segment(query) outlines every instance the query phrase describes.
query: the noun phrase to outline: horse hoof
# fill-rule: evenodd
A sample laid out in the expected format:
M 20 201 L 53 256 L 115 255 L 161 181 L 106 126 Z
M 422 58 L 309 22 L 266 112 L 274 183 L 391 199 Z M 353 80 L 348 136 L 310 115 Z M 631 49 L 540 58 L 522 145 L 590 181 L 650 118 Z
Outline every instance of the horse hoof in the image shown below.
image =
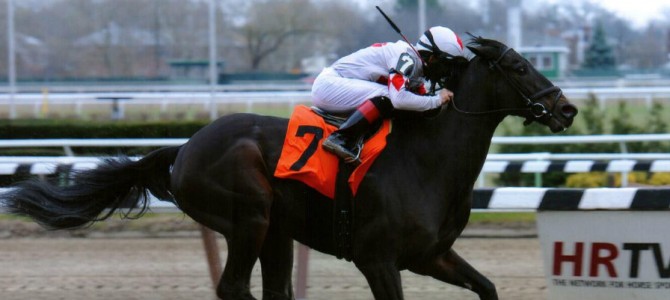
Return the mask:
M 294 300 L 294 297 L 292 296 L 288 296 L 277 292 L 269 291 L 268 292 L 267 290 L 263 292 L 263 300 Z
M 217 297 L 220 299 L 231 300 L 229 299 L 238 300 L 258 300 L 254 297 L 253 297 L 249 290 L 230 288 L 232 289 L 219 289 L 217 292 Z

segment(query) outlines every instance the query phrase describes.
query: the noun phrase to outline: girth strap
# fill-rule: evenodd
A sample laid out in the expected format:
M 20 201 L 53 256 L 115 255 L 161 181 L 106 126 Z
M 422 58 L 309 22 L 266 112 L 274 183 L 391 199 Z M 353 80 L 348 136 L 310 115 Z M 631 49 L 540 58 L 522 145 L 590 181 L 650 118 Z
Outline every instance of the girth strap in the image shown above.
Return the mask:
M 333 234 L 336 251 L 336 257 L 339 259 L 344 259 L 348 261 L 352 260 L 352 245 L 353 219 L 353 194 L 348 184 L 348 180 L 355 167 L 340 160 L 339 163 L 339 170 L 337 174 L 334 202 L 333 225 Z

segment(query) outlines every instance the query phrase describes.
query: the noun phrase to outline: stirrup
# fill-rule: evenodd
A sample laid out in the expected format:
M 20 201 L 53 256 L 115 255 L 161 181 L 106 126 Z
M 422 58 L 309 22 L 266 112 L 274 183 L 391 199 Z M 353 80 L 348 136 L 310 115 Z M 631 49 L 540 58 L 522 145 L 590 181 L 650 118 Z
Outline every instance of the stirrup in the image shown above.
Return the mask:
M 355 156 L 351 157 L 352 156 L 345 157 L 347 158 L 342 157 L 345 163 L 350 164 L 357 167 L 358 166 L 363 162 L 360 159 L 360 157 L 362 150 L 363 145 L 361 144 L 356 146 L 357 150 L 355 154 Z
M 357 151 L 355 153 L 346 148 L 339 144 L 333 143 L 331 140 L 327 139 L 322 143 L 322 147 L 326 150 L 334 154 L 343 160 L 345 163 L 350 164 L 357 166 L 361 164 L 360 155 L 361 154 L 363 145 L 358 143 L 356 147 Z

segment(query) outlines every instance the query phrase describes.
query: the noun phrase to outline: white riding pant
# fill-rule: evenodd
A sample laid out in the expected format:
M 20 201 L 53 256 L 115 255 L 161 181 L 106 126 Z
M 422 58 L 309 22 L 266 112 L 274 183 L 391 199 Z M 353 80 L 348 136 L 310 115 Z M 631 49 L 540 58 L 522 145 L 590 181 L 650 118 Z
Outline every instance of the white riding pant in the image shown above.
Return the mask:
M 389 96 L 388 86 L 374 82 L 364 80 L 347 78 L 341 77 L 333 68 L 325 68 L 317 77 L 313 84 L 311 93 L 314 105 L 329 112 L 339 113 L 340 112 L 349 112 L 361 105 L 364 101 L 377 96 Z

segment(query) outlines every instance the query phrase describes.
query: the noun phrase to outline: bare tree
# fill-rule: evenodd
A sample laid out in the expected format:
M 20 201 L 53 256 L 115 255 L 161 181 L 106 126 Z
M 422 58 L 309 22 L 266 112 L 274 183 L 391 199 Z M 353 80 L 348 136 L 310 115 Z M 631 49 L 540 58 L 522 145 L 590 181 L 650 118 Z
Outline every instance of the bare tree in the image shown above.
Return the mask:
M 319 22 L 316 18 L 317 14 L 312 3 L 308 0 L 260 0 L 249 9 L 247 22 L 241 29 L 245 41 L 247 54 L 249 56 L 250 68 L 255 71 L 259 69 L 262 63 L 269 55 L 278 50 L 292 38 L 306 35 L 316 32 L 312 27 Z
M 361 39 L 368 37 L 372 28 L 366 20 L 366 11 L 362 11 L 347 1 L 342 1 L 332 0 L 315 3 L 316 16 L 317 21 L 312 26 L 312 33 L 298 38 L 294 38 L 295 44 L 291 42 L 291 47 L 296 47 L 292 51 L 300 57 L 319 55 L 333 56 L 339 56 L 347 54 L 371 43 Z
M 630 43 L 626 45 L 626 56 L 628 64 L 645 69 L 654 69 L 665 64 L 668 60 L 665 48 L 666 46 L 666 40 L 668 33 L 668 27 L 661 24 L 657 24 L 651 23 L 644 31 L 637 35 Z
M 206 60 L 208 51 L 207 1 L 198 0 L 49 0 L 15 0 L 17 72 L 21 77 L 63 78 L 68 77 L 151 77 L 167 75 L 170 60 Z M 219 57 L 226 59 L 226 72 L 255 71 L 296 71 L 303 58 L 313 56 L 339 57 L 376 42 L 392 41 L 400 39 L 374 8 L 374 4 L 357 0 L 217 0 L 220 16 L 217 26 Z M 618 61 L 632 67 L 651 68 L 667 62 L 670 12 L 666 13 L 666 22 L 654 24 L 644 29 L 633 29 L 631 24 L 589 1 L 542 4 L 541 9 L 524 12 L 524 45 L 572 43 L 564 40 L 572 32 L 580 32 L 586 41 L 594 19 L 602 20 Z M 484 19 L 478 6 L 455 0 L 430 0 L 426 22 L 428 26 L 441 25 L 450 27 L 460 34 L 470 32 L 491 38 L 505 39 L 506 0 L 485 0 L 490 14 Z M 414 1 L 385 2 L 383 6 L 413 43 L 417 38 L 417 12 Z M 6 30 L 0 30 L 0 76 L 6 76 L 7 64 Z M 6 23 L 6 0 L 0 0 L 0 22 Z

